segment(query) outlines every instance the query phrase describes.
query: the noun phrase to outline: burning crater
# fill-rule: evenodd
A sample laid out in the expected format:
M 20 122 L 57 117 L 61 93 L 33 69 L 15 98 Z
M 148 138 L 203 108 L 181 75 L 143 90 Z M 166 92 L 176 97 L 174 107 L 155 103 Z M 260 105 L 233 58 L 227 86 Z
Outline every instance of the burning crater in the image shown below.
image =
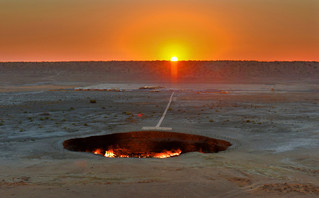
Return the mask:
M 232 144 L 226 141 L 202 136 L 172 132 L 146 131 L 139 132 L 133 132 L 110 134 L 111 135 L 94 136 L 83 138 L 70 139 L 63 142 L 64 148 L 73 151 L 88 152 L 104 156 L 110 158 L 122 157 L 125 158 L 131 157 L 136 158 L 165 158 L 177 156 L 183 153 L 191 152 L 212 153 L 226 150 Z

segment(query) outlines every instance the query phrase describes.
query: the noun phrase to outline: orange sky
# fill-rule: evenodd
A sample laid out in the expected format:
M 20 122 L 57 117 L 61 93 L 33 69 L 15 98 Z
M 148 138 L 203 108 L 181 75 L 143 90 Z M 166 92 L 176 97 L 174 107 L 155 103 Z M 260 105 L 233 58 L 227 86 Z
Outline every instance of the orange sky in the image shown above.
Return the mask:
M 173 56 L 177 56 L 181 60 L 258 60 L 262 61 L 281 60 L 311 60 L 319 61 L 319 0 L 133 0 L 0 0 L 0 61 L 61 61 L 84 60 L 168 60 Z

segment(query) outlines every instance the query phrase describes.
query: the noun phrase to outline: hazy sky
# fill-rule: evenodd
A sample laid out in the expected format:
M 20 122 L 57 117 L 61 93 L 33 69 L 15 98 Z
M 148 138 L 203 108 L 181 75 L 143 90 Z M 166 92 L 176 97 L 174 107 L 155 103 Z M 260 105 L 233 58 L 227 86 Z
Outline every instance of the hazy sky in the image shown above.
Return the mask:
M 179 59 L 192 60 L 314 60 L 319 61 L 319 0 L 0 0 L 0 61 L 35 61 L 100 60 L 166 60 L 176 55 Z

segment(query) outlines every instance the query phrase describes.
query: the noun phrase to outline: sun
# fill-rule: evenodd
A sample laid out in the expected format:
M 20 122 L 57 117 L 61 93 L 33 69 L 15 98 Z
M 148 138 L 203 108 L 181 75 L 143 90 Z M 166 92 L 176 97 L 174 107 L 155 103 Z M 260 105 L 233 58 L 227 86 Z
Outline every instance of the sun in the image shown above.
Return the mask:
M 171 58 L 171 61 L 175 62 L 178 61 L 178 58 L 174 56 L 174 57 Z

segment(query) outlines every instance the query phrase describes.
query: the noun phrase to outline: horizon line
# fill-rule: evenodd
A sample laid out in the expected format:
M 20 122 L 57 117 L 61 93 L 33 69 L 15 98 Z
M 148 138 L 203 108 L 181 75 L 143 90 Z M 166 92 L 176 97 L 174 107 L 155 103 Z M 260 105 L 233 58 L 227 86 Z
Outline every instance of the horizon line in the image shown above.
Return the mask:
M 171 62 L 171 60 L 50 60 L 32 61 L 34 60 L 29 61 L 25 61 L 21 60 L 23 61 L 0 61 L 0 63 L 49 63 L 47 62 L 54 63 L 61 63 L 66 62 L 64 63 L 75 62 Z M 179 60 L 176 62 L 227 62 L 225 61 L 230 62 L 319 62 L 319 60 L 251 60 L 227 59 L 222 59 L 218 60 Z

